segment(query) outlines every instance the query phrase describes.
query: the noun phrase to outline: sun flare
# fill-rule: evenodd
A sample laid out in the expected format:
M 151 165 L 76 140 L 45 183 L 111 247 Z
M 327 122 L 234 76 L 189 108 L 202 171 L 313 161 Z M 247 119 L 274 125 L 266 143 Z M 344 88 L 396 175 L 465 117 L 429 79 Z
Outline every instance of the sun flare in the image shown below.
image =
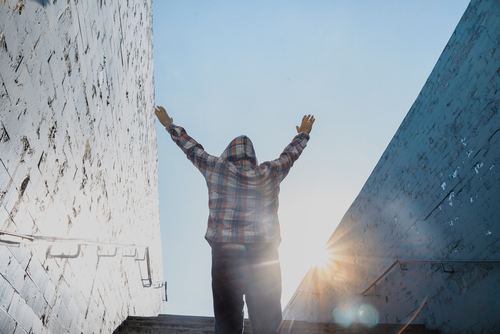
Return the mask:
M 309 255 L 310 261 L 312 266 L 316 266 L 322 268 L 327 266 L 329 261 L 332 256 L 331 251 L 330 251 L 323 245 L 316 245 L 318 246 L 314 246 L 309 249 Z
M 310 249 L 310 257 L 311 267 L 315 267 L 328 277 L 336 281 L 343 281 L 347 279 L 347 275 L 343 272 L 339 262 L 336 258 L 333 250 L 325 246 L 315 246 Z

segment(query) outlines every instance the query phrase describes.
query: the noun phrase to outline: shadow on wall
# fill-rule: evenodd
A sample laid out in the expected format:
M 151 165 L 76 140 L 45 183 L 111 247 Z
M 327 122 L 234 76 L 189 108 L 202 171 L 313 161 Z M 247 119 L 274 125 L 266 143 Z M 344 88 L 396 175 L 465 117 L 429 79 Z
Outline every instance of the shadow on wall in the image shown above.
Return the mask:
M 46 6 L 51 4 L 50 1 L 51 0 L 30 0 L 37 3 L 44 7 L 46 7 Z

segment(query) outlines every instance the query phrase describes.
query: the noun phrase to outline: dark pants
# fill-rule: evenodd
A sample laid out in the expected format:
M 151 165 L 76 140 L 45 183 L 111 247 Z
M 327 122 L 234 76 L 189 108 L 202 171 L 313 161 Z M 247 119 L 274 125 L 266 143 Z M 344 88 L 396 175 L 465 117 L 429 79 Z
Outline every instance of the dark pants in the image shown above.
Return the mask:
M 215 334 L 239 334 L 243 332 L 243 309 L 244 305 L 243 294 L 246 301 L 253 334 L 264 334 L 277 333 L 282 319 L 281 308 L 281 272 L 277 247 L 273 245 L 263 244 L 250 244 L 242 245 L 217 243 L 212 246 L 212 284 L 215 320 Z

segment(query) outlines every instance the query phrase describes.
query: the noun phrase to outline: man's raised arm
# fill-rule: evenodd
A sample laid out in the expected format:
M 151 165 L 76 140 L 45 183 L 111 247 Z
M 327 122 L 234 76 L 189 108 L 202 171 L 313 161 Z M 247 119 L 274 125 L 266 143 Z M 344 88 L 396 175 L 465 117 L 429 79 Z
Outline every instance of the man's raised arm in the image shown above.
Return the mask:
M 164 108 L 160 106 L 156 106 L 154 111 L 156 116 L 161 124 L 163 125 L 170 134 L 172 139 L 177 145 L 186 155 L 186 156 L 200 171 L 204 175 L 216 164 L 219 158 L 208 154 L 204 149 L 202 145 L 197 142 L 196 140 L 189 136 L 183 128 L 174 124 L 173 119 L 169 116 Z

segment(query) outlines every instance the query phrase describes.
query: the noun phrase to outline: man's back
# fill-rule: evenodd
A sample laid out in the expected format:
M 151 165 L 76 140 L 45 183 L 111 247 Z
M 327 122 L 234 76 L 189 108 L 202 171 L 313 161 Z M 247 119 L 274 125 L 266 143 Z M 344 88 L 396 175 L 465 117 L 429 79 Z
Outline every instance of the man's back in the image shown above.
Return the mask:
M 285 178 L 293 164 L 299 157 L 306 146 L 310 136 L 305 132 L 298 133 L 290 144 L 284 149 L 279 158 L 257 165 L 257 160 L 251 140 L 245 136 L 236 137 L 227 147 L 219 157 L 208 154 L 199 143 L 189 136 L 183 128 L 171 123 L 167 128 L 174 142 L 183 150 L 187 157 L 202 174 L 205 178 L 209 194 L 209 214 L 207 230 L 205 237 L 210 244 L 214 242 L 247 243 L 272 243 L 278 245 L 281 241 L 278 214 L 278 198 L 281 181 Z

